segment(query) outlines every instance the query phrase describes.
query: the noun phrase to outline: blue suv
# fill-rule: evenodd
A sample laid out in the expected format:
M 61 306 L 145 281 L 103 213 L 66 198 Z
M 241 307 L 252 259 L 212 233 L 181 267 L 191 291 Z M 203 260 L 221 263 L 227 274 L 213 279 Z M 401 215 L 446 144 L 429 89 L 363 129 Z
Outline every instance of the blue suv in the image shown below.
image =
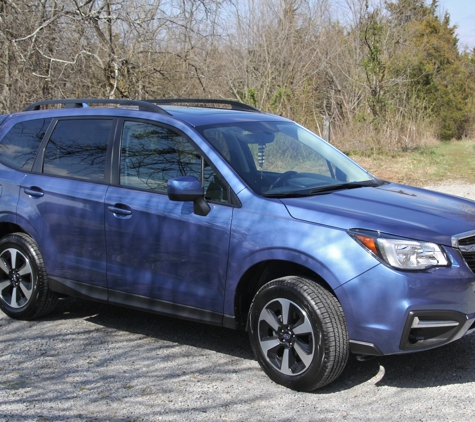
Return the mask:
M 0 116 L 0 307 L 7 316 L 20 319 L 35 319 L 52 311 L 59 297 L 75 296 L 247 331 L 258 363 L 273 381 L 298 391 L 310 391 L 334 381 L 345 367 L 350 352 L 362 357 L 412 352 L 444 345 L 475 330 L 475 202 L 377 179 L 328 143 L 292 121 L 228 100 L 130 100 L 72 99 L 36 102 L 19 113 Z

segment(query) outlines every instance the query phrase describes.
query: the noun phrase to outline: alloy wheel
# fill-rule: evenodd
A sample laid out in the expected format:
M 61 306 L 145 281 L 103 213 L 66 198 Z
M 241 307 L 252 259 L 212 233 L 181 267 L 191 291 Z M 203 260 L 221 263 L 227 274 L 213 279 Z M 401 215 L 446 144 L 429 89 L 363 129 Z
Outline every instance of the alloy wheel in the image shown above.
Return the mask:
M 320 353 L 321 337 L 312 325 L 305 311 L 293 301 L 283 298 L 279 298 L 269 302 L 261 311 L 258 324 L 260 346 L 264 355 L 271 364 L 281 373 L 288 376 L 295 376 L 305 371 L 313 361 L 316 353 Z
M 0 299 L 12 308 L 17 309 L 21 308 L 27 305 L 32 295 L 33 289 L 33 271 L 30 263 L 27 257 L 21 252 L 14 248 L 7 248 L 0 255 Z

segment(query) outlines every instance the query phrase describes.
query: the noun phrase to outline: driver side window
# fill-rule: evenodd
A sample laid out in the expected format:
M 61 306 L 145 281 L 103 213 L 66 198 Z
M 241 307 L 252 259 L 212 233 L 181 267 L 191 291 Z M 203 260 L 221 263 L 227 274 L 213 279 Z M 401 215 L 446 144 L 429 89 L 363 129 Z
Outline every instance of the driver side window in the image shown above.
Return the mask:
M 120 185 L 129 187 L 166 193 L 168 180 L 174 178 L 182 176 L 192 176 L 201 181 L 204 188 L 205 198 L 212 201 L 227 202 L 228 194 L 228 189 L 210 165 L 202 159 L 200 152 L 181 134 L 167 127 L 145 122 L 131 121 L 126 121 L 123 128 L 120 165 Z

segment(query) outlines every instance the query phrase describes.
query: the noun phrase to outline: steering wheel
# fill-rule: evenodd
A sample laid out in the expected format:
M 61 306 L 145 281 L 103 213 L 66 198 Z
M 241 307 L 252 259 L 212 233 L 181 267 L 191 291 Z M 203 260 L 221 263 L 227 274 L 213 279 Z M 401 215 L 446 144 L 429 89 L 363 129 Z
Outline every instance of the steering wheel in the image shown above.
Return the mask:
M 286 171 L 286 172 L 279 176 L 275 181 L 270 187 L 269 190 L 271 190 L 274 188 L 281 186 L 283 186 L 285 182 L 289 179 L 295 174 L 297 174 L 297 172 L 295 171 Z

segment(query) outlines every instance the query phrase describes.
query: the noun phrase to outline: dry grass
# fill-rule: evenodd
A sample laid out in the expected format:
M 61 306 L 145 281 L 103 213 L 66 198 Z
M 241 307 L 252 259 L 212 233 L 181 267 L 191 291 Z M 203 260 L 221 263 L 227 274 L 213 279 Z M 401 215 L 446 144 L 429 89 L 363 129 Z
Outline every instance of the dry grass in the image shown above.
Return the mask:
M 449 180 L 455 180 L 470 183 L 475 183 L 475 140 L 464 140 L 440 143 L 434 146 L 418 148 L 412 151 L 390 155 L 380 155 L 370 156 L 352 155 L 351 158 L 380 178 L 400 183 L 421 186 Z

